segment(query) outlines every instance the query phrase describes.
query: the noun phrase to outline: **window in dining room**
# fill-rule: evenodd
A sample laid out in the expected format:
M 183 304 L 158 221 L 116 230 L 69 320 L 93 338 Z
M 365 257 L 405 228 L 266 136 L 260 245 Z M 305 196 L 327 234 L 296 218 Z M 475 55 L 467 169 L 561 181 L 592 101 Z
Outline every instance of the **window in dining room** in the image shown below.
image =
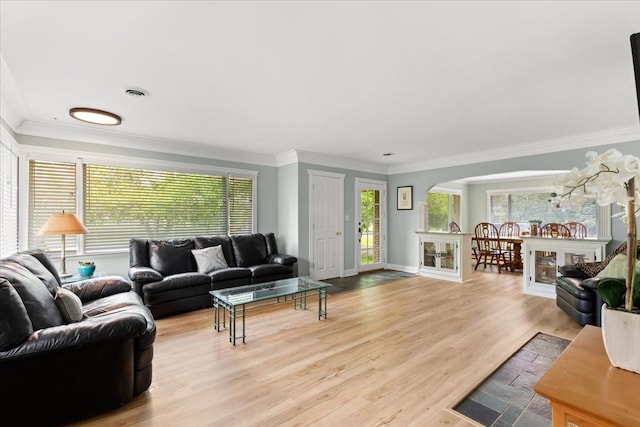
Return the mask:
M 530 189 L 532 190 L 488 192 L 489 204 L 489 214 L 490 222 L 499 223 L 510 221 L 516 222 L 520 225 L 521 231 L 528 231 L 530 221 L 539 221 L 543 224 L 548 223 L 566 223 L 575 221 L 586 225 L 588 232 L 587 236 L 594 237 L 598 236 L 598 219 L 599 211 L 598 207 L 593 199 L 585 199 L 578 205 L 572 208 L 558 208 L 548 201 L 550 191 L 538 189 Z
M 427 205 L 428 231 L 449 231 L 449 223 L 454 222 L 460 224 L 461 199 L 461 195 L 453 190 L 441 189 L 434 189 L 427 194 L 426 199 Z

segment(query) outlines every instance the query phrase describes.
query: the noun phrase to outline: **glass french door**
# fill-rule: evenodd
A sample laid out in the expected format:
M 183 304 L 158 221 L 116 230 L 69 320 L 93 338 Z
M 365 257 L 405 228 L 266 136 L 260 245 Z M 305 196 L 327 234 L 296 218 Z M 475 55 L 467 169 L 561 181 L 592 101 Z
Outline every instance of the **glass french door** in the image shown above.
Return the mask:
M 386 264 L 386 256 L 385 252 L 386 242 L 386 183 L 382 182 L 375 182 L 367 180 L 359 180 L 356 185 L 357 197 L 359 204 L 357 211 L 358 219 L 357 240 L 357 257 L 358 271 L 364 271 L 384 268 Z

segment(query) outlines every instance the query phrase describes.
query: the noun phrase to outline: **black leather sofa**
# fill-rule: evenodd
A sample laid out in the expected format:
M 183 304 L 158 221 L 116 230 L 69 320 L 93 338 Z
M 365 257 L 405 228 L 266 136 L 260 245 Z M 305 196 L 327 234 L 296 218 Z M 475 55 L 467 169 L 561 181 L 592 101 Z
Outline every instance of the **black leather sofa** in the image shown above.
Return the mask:
M 601 278 L 598 275 L 616 255 L 626 253 L 627 243 L 625 242 L 618 247 L 601 262 L 580 263 L 565 265 L 558 268 L 561 276 L 556 279 L 556 305 L 566 313 L 575 321 L 582 326 L 587 324 L 601 326 L 601 310 L 603 302 L 597 290 Z M 640 247 L 635 257 L 640 259 Z
M 125 278 L 114 276 L 81 281 L 62 286 L 57 271 L 45 254 L 38 251 L 24 251 L 0 259 L 0 403 L 3 419 L 22 425 L 55 425 L 69 422 L 121 406 L 150 387 L 152 376 L 153 345 L 156 332 L 154 318 Z
M 136 290 L 156 318 L 212 306 L 212 299 L 209 291 L 213 290 L 294 277 L 294 264 L 298 261 L 293 255 L 279 254 L 274 233 L 255 233 L 251 234 L 229 236 L 223 235 L 170 240 L 156 240 L 130 239 L 130 268 L 128 274 Z M 198 271 L 198 266 L 192 252 L 199 249 L 209 248 L 220 245 L 227 266 L 208 272 Z

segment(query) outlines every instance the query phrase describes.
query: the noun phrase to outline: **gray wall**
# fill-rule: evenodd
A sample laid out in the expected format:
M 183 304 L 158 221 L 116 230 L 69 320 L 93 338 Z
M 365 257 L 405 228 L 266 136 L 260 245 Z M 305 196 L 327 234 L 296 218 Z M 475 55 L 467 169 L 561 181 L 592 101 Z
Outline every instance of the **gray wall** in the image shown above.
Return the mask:
M 297 256 L 299 260 L 298 271 L 301 276 L 309 273 L 309 169 L 313 169 L 345 174 L 344 209 L 349 219 L 344 222 L 344 267 L 347 272 L 356 269 L 355 250 L 355 177 L 388 181 L 388 242 L 387 246 L 388 264 L 394 266 L 417 267 L 417 238 L 415 234 L 418 224 L 417 201 L 422 200 L 430 188 L 442 183 L 472 176 L 523 170 L 561 170 L 584 166 L 586 152 L 590 150 L 601 152 L 609 148 L 615 147 L 625 154 L 633 154 L 640 157 L 640 143 L 634 142 L 525 157 L 387 176 L 382 174 L 370 173 L 303 163 L 287 165 L 280 168 L 190 156 L 184 156 L 47 138 L 18 135 L 16 139 L 26 151 L 30 145 L 157 160 L 181 162 L 258 171 L 257 198 L 258 213 L 257 226 L 259 232 L 275 232 L 282 251 Z M 486 217 L 486 198 L 476 205 L 476 200 L 465 192 L 462 201 L 463 210 L 468 212 L 460 225 L 466 230 L 480 218 Z M 125 274 L 128 267 L 128 254 L 95 256 L 97 268 L 115 274 Z M 414 210 L 396 210 L 396 186 L 413 185 Z M 617 245 L 626 239 L 626 227 L 621 221 L 614 219 L 612 223 L 612 233 L 614 240 L 610 245 Z M 74 262 L 73 257 L 69 257 L 69 264 Z M 618 211 L 614 206 L 613 213 Z
M 397 211 L 393 208 L 395 204 L 395 190 L 397 186 L 414 185 L 414 207 L 418 200 L 423 200 L 424 196 L 429 189 L 437 184 L 473 176 L 527 170 L 566 170 L 574 167 L 583 168 L 587 159 L 585 155 L 587 151 L 595 151 L 600 153 L 610 148 L 616 148 L 624 154 L 630 154 L 640 157 L 640 141 L 579 149 L 563 152 L 521 157 L 505 160 L 493 161 L 403 174 L 391 175 L 389 179 L 389 220 L 388 224 L 389 246 L 389 263 L 415 269 L 418 265 L 417 239 L 415 232 L 418 222 L 418 212 L 415 208 L 409 211 Z M 608 247 L 616 246 L 626 239 L 626 229 L 620 220 L 614 218 L 612 222 L 612 232 L 613 240 Z M 469 214 L 469 219 L 486 216 L 486 199 L 478 208 L 473 203 Z M 611 211 L 616 212 L 615 206 Z

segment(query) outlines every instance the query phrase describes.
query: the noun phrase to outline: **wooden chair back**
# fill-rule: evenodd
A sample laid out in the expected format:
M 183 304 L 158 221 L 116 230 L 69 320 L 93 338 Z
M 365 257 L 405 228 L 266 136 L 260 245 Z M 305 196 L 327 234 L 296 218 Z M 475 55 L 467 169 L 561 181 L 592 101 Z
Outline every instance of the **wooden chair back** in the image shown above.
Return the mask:
M 542 226 L 539 231 L 539 235 L 543 237 L 551 237 L 555 238 L 562 237 L 566 238 L 567 237 L 571 237 L 571 234 L 569 230 L 564 224 L 558 223 L 547 223 Z
M 516 238 L 520 236 L 520 229 L 519 225 L 515 222 L 506 222 L 502 224 L 501 224 L 499 228 L 499 235 L 502 237 L 514 237 Z
M 577 222 L 569 222 L 564 224 L 567 229 L 569 230 L 570 236 L 570 237 L 579 238 L 586 238 L 588 233 L 587 228 L 584 224 Z

